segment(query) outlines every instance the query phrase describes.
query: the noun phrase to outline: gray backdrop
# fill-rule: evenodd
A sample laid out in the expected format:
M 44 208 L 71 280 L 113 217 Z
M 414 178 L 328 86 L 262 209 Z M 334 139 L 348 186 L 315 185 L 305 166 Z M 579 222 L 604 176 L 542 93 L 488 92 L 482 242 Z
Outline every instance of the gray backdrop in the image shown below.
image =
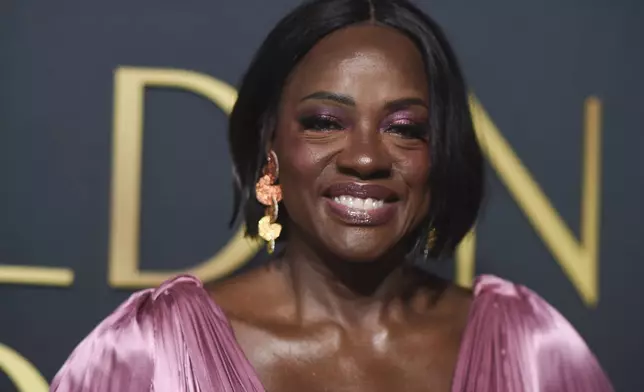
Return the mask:
M 49 381 L 77 342 L 130 293 L 108 286 L 107 271 L 114 70 L 120 66 L 172 67 L 205 73 L 235 85 L 266 32 L 297 0 L 178 1 L 158 0 L 64 1 L 6 0 L 0 3 L 0 264 L 69 267 L 76 275 L 70 288 L 4 284 L 0 271 L 0 342 L 26 357 Z M 459 54 L 471 86 L 489 114 L 573 232 L 579 236 L 584 99 L 593 94 L 601 100 L 603 110 L 601 160 L 600 298 L 596 307 L 587 307 L 493 170 L 489 171 L 489 196 L 477 239 L 476 272 L 494 273 L 530 286 L 555 306 L 581 331 L 620 391 L 644 391 L 644 299 L 642 251 L 644 184 L 644 108 L 642 71 L 644 67 L 644 1 L 570 0 L 529 1 L 423 0 L 417 2 L 444 26 Z M 227 242 L 232 232 L 227 227 L 231 204 L 230 165 L 225 136 L 226 115 L 202 97 L 178 90 L 150 89 L 146 94 L 141 230 L 142 268 L 187 268 L 209 257 Z M 16 389 L 0 370 L 0 392 Z

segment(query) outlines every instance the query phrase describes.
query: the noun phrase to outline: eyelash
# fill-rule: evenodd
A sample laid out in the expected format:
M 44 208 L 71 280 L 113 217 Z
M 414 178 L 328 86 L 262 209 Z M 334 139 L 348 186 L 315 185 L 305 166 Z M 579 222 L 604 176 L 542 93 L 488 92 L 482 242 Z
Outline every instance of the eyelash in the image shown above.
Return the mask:
M 341 130 L 346 129 L 333 117 L 322 115 L 320 116 L 313 116 L 301 118 L 299 121 L 302 126 L 305 130 L 322 131 L 330 131 Z
M 316 116 L 304 117 L 298 120 L 304 129 L 319 132 L 325 132 L 343 130 L 346 129 L 336 118 L 324 115 L 314 115 Z M 428 127 L 424 124 L 410 122 L 408 123 L 395 123 L 388 126 L 383 132 L 397 134 L 404 138 L 411 139 L 426 139 L 428 135 Z
M 386 132 L 395 133 L 406 139 L 421 139 L 425 140 L 428 136 L 428 128 L 425 124 L 417 123 L 407 123 L 403 124 L 392 124 L 384 131 Z

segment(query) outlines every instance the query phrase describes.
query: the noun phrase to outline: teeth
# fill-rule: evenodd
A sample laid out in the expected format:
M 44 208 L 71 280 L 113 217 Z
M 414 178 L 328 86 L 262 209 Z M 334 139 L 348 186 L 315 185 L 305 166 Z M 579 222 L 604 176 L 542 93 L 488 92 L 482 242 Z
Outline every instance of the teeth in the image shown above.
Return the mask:
M 350 208 L 358 209 L 363 210 L 370 210 L 380 208 L 384 205 L 384 201 L 370 198 L 365 199 L 342 195 L 344 196 L 335 197 L 334 200 L 335 202 L 346 206 Z

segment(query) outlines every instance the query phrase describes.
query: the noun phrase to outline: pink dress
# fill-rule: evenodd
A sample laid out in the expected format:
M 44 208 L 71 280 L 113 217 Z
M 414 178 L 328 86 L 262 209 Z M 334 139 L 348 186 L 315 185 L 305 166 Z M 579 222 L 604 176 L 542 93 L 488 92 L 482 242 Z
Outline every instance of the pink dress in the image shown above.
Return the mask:
M 198 279 L 188 276 L 179 276 L 154 289 L 143 290 L 134 294 L 81 342 L 54 378 L 51 392 L 252 392 L 265 391 L 255 371 L 243 353 L 223 312 L 211 299 Z M 453 380 L 451 392 L 613 392 L 610 382 L 583 340 L 570 324 L 553 308 L 529 289 L 492 276 L 480 276 L 474 284 L 474 297 Z

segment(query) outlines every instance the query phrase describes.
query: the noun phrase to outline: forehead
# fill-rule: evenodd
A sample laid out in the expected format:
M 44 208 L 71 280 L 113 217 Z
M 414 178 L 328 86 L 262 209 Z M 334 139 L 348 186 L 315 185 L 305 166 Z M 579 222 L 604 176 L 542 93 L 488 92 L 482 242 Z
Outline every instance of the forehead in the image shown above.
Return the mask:
M 373 25 L 356 25 L 339 30 L 328 35 L 314 46 L 293 71 L 286 87 L 289 96 L 302 96 L 318 90 L 330 91 L 352 95 L 369 94 L 373 99 L 381 95 L 388 95 L 413 95 L 427 97 L 427 80 L 422 56 L 413 42 L 405 35 L 391 28 Z

